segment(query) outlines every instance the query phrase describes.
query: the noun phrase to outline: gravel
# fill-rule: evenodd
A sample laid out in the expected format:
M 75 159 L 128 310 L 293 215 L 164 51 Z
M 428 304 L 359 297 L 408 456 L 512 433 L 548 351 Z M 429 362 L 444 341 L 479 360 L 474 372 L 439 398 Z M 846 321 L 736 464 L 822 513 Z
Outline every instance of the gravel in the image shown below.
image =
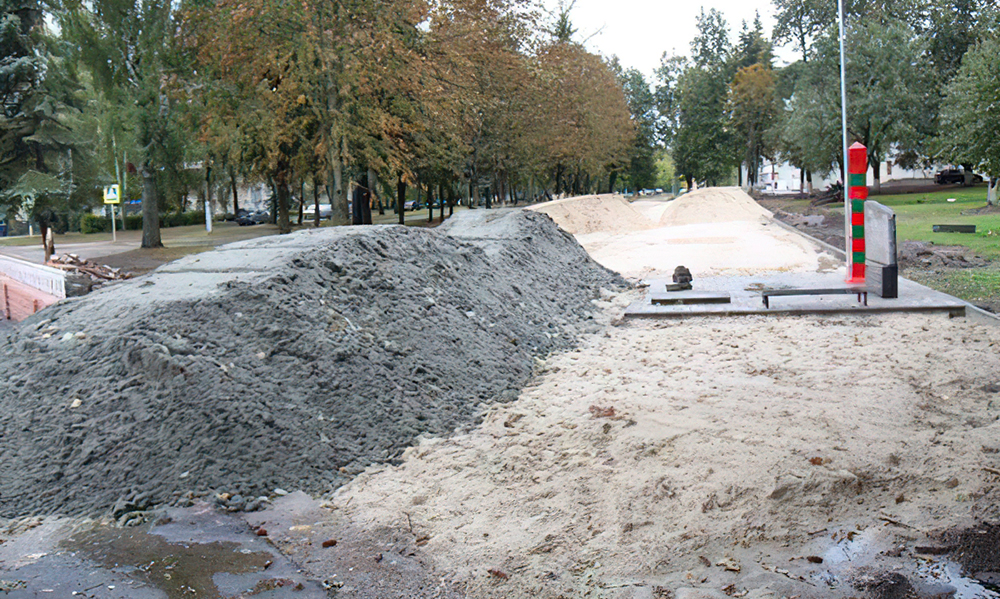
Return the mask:
M 593 262 L 576 242 L 544 215 L 525 211 L 475 211 L 458 216 L 439 230 L 392 227 L 330 228 L 238 243 L 172 263 L 146 276 L 64 302 L 0 334 L 0 517 L 54 514 L 97 515 L 117 504 L 141 509 L 222 490 L 246 498 L 271 495 L 279 488 L 321 495 L 337 488 L 371 463 L 391 461 L 422 435 L 447 435 L 474 425 L 487 404 L 514 399 L 533 372 L 536 359 L 572 346 L 579 335 L 597 330 L 595 301 L 602 290 L 623 287 L 621 277 Z

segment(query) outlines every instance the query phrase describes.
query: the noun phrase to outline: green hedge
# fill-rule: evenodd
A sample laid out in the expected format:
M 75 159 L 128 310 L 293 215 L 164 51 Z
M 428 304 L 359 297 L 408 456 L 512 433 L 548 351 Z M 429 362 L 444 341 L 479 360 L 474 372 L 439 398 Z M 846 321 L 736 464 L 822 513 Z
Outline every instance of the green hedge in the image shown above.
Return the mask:
M 111 226 L 110 219 L 106 217 L 98 216 L 91 214 L 82 214 L 80 221 L 80 232 L 86 234 L 103 232 L 111 230 Z
M 205 211 L 191 211 L 183 213 L 171 213 L 160 215 L 160 226 L 164 228 L 205 224 Z M 110 218 L 88 214 L 83 214 L 80 220 L 80 231 L 85 234 L 111 231 Z M 141 230 L 143 221 L 141 213 L 125 216 L 125 230 Z

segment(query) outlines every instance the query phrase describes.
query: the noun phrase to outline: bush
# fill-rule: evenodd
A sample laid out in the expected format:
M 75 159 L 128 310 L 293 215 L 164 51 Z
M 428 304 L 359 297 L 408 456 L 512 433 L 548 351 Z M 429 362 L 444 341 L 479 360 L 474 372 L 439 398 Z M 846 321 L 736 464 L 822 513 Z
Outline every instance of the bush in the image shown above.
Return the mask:
M 110 231 L 111 227 L 110 221 L 108 218 L 91 214 L 82 214 L 80 221 L 80 232 L 86 234 Z
M 160 224 L 161 228 L 184 226 L 203 225 L 205 221 L 205 213 L 201 211 L 191 211 L 183 213 L 169 213 L 160 215 Z M 110 220 L 105 217 L 95 216 L 89 213 L 83 215 L 80 220 L 80 233 L 89 233 L 106 232 L 111 230 Z M 143 219 L 141 214 L 125 215 L 125 230 L 141 230 L 143 225 Z
M 125 220 L 125 228 L 128 230 L 141 230 L 143 225 L 143 219 L 141 214 L 134 214 L 132 215 L 126 215 Z

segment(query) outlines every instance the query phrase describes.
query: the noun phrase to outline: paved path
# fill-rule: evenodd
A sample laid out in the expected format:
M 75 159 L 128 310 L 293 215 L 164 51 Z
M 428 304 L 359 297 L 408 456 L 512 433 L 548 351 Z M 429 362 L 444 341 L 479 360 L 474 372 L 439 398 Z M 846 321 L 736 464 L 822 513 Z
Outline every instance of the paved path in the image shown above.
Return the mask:
M 75 254 L 84 259 L 88 259 L 121 253 L 135 249 L 141 245 L 138 241 L 120 241 L 114 243 L 110 241 L 58 244 L 56 248 L 58 254 Z M 41 263 L 44 258 L 44 253 L 40 244 L 28 246 L 12 246 L 0 247 L 0 254 L 25 260 L 30 262 Z

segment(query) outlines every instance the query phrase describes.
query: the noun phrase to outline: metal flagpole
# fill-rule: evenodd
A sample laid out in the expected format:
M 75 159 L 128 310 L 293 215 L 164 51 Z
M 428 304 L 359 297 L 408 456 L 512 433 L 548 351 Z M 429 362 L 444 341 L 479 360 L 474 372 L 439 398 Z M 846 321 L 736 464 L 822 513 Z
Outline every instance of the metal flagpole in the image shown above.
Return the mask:
M 848 188 L 847 174 L 848 166 L 847 110 L 845 50 L 844 0 L 838 0 L 839 16 L 840 69 L 842 110 L 842 171 L 844 204 L 845 238 L 845 249 L 847 273 L 848 280 L 851 276 L 852 252 L 851 225 L 851 207 L 847 192 Z

